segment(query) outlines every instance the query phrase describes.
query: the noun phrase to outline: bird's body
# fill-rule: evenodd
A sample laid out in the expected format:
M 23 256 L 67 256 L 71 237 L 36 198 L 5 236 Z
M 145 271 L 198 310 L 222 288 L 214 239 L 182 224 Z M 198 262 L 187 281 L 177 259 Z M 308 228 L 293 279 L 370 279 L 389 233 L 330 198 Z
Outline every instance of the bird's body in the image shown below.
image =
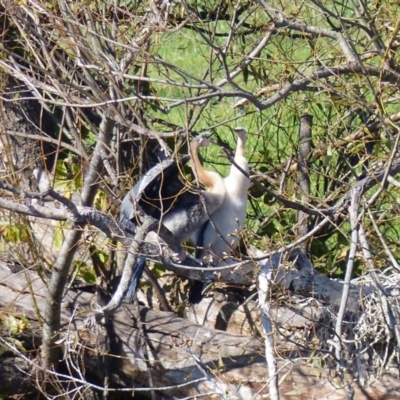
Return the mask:
M 223 202 L 225 197 L 225 188 L 222 177 L 216 173 L 204 170 L 197 155 L 199 147 L 208 145 L 207 139 L 202 136 L 198 136 L 191 142 L 190 146 L 193 165 L 192 168 L 199 181 L 207 187 L 207 191 L 194 191 L 183 181 L 182 174 L 183 167 L 191 157 L 183 156 L 179 161 L 173 160 L 166 160 L 150 169 L 129 192 L 122 201 L 120 221 L 129 233 L 134 233 L 136 228 L 135 204 L 148 215 L 160 221 L 174 236 L 178 241 L 183 241 L 191 237 L 209 218 L 220 206 Z M 140 259 L 138 263 L 130 289 L 127 296 L 132 298 L 144 269 L 145 259 Z M 158 237 L 153 233 L 146 239 L 153 242 L 158 241 Z
M 222 180 L 226 191 L 223 203 L 212 215 L 206 226 L 203 230 L 202 234 L 197 243 L 200 248 L 197 254 L 198 259 L 208 259 L 210 255 L 218 260 L 231 253 L 238 245 L 240 237 L 239 232 L 243 230 L 246 216 L 247 201 L 248 195 L 247 193 L 250 186 L 249 171 L 249 166 L 244 154 L 245 153 L 246 131 L 242 128 L 235 128 L 238 138 L 234 161 L 231 167 L 229 175 Z M 189 298 L 189 302 L 195 304 L 201 301 L 202 297 L 203 284 L 197 280 L 191 287 Z
M 189 219 L 186 214 L 191 214 L 194 224 L 208 220 L 203 215 L 203 205 L 199 200 L 199 196 L 186 188 L 179 175 L 181 170 L 190 158 L 189 156 L 184 156 L 178 162 L 174 160 L 165 160 L 149 170 L 129 192 L 122 201 L 120 222 L 132 232 L 136 229 L 135 207 L 138 206 L 146 214 L 160 221 L 178 237 L 186 235 L 186 230 L 191 231 L 191 227 L 186 225 Z M 198 214 L 200 219 L 196 218 Z
M 247 201 L 248 196 L 247 193 L 250 186 L 250 181 L 248 177 L 249 171 L 249 166 L 244 154 L 245 139 L 238 136 L 238 142 L 234 160 L 235 164 L 239 166 L 241 171 L 233 164 L 227 177 L 223 179 L 226 192 L 224 200 L 220 208 L 211 216 L 211 220 L 207 225 L 203 238 L 203 245 L 204 249 L 200 254 L 200 259 L 209 254 L 221 258 L 226 254 L 228 254 L 238 246 L 239 239 L 235 232 L 239 233 L 244 227 L 246 215 Z

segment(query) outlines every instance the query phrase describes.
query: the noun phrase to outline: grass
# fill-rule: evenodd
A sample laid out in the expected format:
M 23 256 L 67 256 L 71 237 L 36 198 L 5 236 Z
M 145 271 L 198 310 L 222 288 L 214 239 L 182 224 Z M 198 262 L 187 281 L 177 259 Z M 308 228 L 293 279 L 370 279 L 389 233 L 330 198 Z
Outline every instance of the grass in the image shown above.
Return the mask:
M 325 147 L 325 154 L 312 158 L 310 167 L 312 194 L 318 202 L 330 197 L 331 204 L 344 193 L 330 193 L 331 183 L 341 177 L 338 172 L 351 157 L 364 157 L 365 145 L 364 141 L 351 141 L 338 147 L 338 141 L 355 132 L 365 124 L 360 109 L 364 112 L 367 118 L 375 112 L 386 116 L 400 110 L 393 92 L 382 90 L 380 96 L 382 104 L 380 109 L 376 107 L 377 97 L 377 88 L 381 87 L 381 77 L 367 77 L 361 74 L 331 76 L 318 91 L 301 91 L 295 93 L 266 110 L 260 112 L 250 104 L 239 110 L 232 107 L 238 99 L 231 98 L 213 99 L 202 110 L 199 104 L 187 103 L 172 109 L 166 114 L 153 110 L 153 115 L 179 127 L 190 126 L 192 131 L 199 132 L 215 129 L 220 137 L 233 149 L 236 145 L 232 129 L 237 126 L 244 126 L 248 131 L 247 155 L 252 167 L 262 171 L 267 171 L 297 155 L 299 123 L 301 114 L 311 114 L 313 118 L 313 147 Z M 344 63 L 341 50 L 335 40 L 318 36 L 311 38 L 301 33 L 280 29 L 273 37 L 267 47 L 252 64 L 248 71 L 237 76 L 234 80 L 240 87 L 252 93 L 271 84 L 277 83 L 283 86 L 294 79 L 308 75 L 313 71 Z M 172 65 L 178 66 L 179 70 L 163 67 L 156 63 L 151 64 L 149 71 L 150 76 L 195 84 L 203 80 L 217 82 L 224 77 L 225 73 L 215 51 L 211 49 L 202 35 L 190 29 L 181 29 L 171 33 L 160 35 L 153 44 L 158 57 Z M 279 247 L 284 243 L 289 243 L 294 237 L 292 229 L 296 222 L 294 211 L 285 209 L 280 204 L 272 202 L 266 195 L 249 202 L 248 233 L 254 240 L 264 242 L 265 246 Z M 311 3 L 286 1 L 270 3 L 300 23 L 312 24 L 325 29 L 333 29 L 323 14 Z M 231 70 L 238 66 L 260 35 L 256 34 L 244 36 L 232 42 L 227 55 L 227 64 Z M 345 259 L 343 251 L 344 246 L 334 234 L 327 239 L 314 238 L 318 258 L 326 251 L 325 260 L 331 259 L 331 263 L 339 263 Z M 200 95 L 205 92 L 195 89 L 182 88 L 166 84 L 153 84 L 154 93 L 161 98 L 169 98 L 174 101 Z M 207 168 L 214 169 L 226 176 L 230 164 L 220 156 L 221 152 L 216 145 L 202 151 Z M 372 47 L 363 30 L 346 25 L 347 33 L 355 47 L 361 53 Z M 299 195 L 295 176 L 286 178 L 283 193 L 289 199 L 296 200 Z M 354 10 L 343 3 L 339 11 L 332 2 L 327 5 L 333 13 L 338 11 L 346 18 L 355 18 Z M 373 156 L 376 160 L 387 157 L 389 149 L 384 140 L 375 146 Z M 389 240 L 394 242 L 400 227 L 395 216 L 390 228 L 384 230 Z M 229 22 L 204 24 L 204 28 L 214 28 L 214 33 L 228 32 Z M 259 10 L 248 17 L 247 22 L 254 23 L 262 21 L 268 28 L 268 18 Z M 378 67 L 382 61 L 380 57 L 373 57 L 364 62 Z M 377 20 L 388 16 L 382 4 L 376 15 Z M 387 9 L 394 12 L 397 6 L 387 1 Z M 354 167 L 355 173 L 361 173 L 361 164 Z M 220 37 L 217 42 L 221 45 L 226 41 L 226 37 Z M 196 120 L 194 116 L 201 111 L 201 117 Z M 348 237 L 345 226 L 342 237 Z M 268 215 L 274 215 L 274 219 L 269 222 Z M 274 177 L 279 185 L 281 176 Z M 224 90 L 234 90 L 226 85 Z M 272 238 L 262 237 L 265 233 Z M 280 191 L 276 185 L 273 190 Z M 193 3 L 200 7 L 202 3 Z

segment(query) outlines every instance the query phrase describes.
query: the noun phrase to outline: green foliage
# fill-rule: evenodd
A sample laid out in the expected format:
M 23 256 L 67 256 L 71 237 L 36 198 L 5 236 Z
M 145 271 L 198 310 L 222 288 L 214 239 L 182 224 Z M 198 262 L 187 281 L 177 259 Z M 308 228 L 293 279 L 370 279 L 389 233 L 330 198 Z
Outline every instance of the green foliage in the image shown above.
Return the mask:
M 54 188 L 68 198 L 74 193 L 79 192 L 82 186 L 82 168 L 71 158 L 66 158 L 58 160 L 56 170 L 56 178 L 54 182 Z
M 0 230 L 0 234 L 2 239 L 6 243 L 16 243 L 27 242 L 29 237 L 29 233 L 28 233 L 26 224 L 14 222 L 3 222 Z
M 27 330 L 31 330 L 31 325 L 29 321 L 25 316 L 21 315 L 16 315 L 9 313 L 3 312 L 0 317 L 2 334 L 13 335 L 17 335 L 22 333 Z M 18 340 L 9 338 L 9 340 L 12 340 L 15 345 L 22 350 L 25 350 L 22 345 Z
M 92 267 L 88 266 L 86 263 L 76 260 L 74 263 L 74 267 L 76 276 L 83 280 L 85 282 L 89 284 L 96 284 L 96 276 L 94 271 Z

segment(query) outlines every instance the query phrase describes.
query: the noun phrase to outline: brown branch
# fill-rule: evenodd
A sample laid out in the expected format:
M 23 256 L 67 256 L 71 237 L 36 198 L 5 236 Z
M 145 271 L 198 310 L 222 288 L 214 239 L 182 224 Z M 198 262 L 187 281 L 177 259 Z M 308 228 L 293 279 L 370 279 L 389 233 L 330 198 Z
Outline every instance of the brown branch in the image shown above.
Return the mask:
M 245 98 L 260 110 L 264 110 L 283 100 L 288 97 L 291 93 L 307 89 L 309 84 L 316 84 L 324 90 L 326 89 L 326 86 L 320 81 L 335 76 L 351 74 L 364 74 L 365 70 L 369 75 L 379 77 L 382 81 L 386 81 L 396 85 L 400 80 L 400 74 L 393 70 L 385 68 L 366 65 L 359 65 L 355 63 L 349 63 L 347 64 L 341 65 L 325 69 L 318 70 L 313 72 L 308 76 L 295 79 L 283 86 L 276 84 L 260 90 L 254 95 L 254 99 L 247 95 L 248 94 L 241 96 Z M 255 98 L 263 95 L 265 93 L 274 90 L 278 90 L 276 94 L 272 96 L 264 102 L 260 102 Z M 234 105 L 235 108 L 245 105 L 246 101 L 241 100 Z
M 37 205 L 26 205 L 5 199 L 0 197 L 0 208 L 21 214 L 40 218 L 49 219 L 60 221 L 70 220 L 77 223 L 82 222 L 79 217 L 77 219 L 67 211 L 62 209 L 51 208 L 43 206 Z
M 61 306 L 65 286 L 67 282 L 68 274 L 74 256 L 79 246 L 79 241 L 82 234 L 82 226 L 78 225 L 74 225 L 68 230 L 58 256 L 52 272 L 48 287 L 49 291 L 44 317 L 42 356 L 46 367 L 50 368 L 52 365 L 56 365 L 60 359 L 60 349 L 56 344 L 59 337 Z M 105 116 L 100 126 L 97 144 L 91 159 L 88 172 L 85 179 L 81 195 L 82 203 L 85 207 L 92 205 L 100 179 L 103 164 L 101 155 L 103 150 L 107 150 L 111 141 L 114 124 L 114 122 Z
M 340 199 L 336 203 L 334 206 L 328 208 L 308 207 L 296 202 L 287 199 L 271 190 L 263 184 L 254 179 L 251 181 L 268 194 L 287 207 L 296 210 L 301 211 L 310 215 L 324 215 L 334 217 L 338 213 L 342 212 L 350 201 L 353 191 L 357 190 L 361 190 L 361 194 L 363 194 L 377 184 L 384 181 L 386 174 L 390 175 L 394 175 L 400 172 L 400 158 L 394 159 L 389 168 L 384 167 L 374 172 L 353 184 L 352 188 Z
M 357 60 L 356 56 L 353 49 L 347 42 L 345 37 L 339 33 L 334 31 L 309 25 L 299 23 L 292 19 L 286 18 L 284 14 L 280 10 L 276 9 L 269 5 L 266 1 L 262 0 L 257 0 L 264 8 L 266 12 L 272 19 L 276 28 L 287 28 L 290 30 L 295 30 L 304 33 L 308 33 L 313 35 L 317 37 L 327 37 L 336 40 L 341 48 L 345 57 L 346 57 L 349 62 L 356 62 Z

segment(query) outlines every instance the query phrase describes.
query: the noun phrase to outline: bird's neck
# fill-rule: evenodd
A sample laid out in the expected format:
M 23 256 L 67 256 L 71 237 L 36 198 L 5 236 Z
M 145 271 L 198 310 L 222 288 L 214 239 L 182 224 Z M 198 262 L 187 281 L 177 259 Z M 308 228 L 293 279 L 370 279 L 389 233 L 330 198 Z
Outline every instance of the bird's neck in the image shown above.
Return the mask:
M 230 173 L 226 179 L 228 180 L 231 192 L 235 192 L 246 193 L 250 185 L 250 181 L 248 177 L 249 170 L 249 166 L 246 158 L 245 157 L 245 139 L 238 136 L 236 149 L 235 153 L 234 162 L 231 167 Z
M 205 170 L 202 165 L 199 158 L 198 151 L 198 146 L 194 145 L 191 145 L 191 153 L 193 166 L 193 170 L 199 182 L 207 188 L 213 188 L 215 184 L 213 174 L 208 171 Z
M 238 158 L 245 157 L 245 146 L 246 142 L 245 138 L 241 138 L 239 135 L 237 139 L 237 144 L 235 154 L 235 158 Z

